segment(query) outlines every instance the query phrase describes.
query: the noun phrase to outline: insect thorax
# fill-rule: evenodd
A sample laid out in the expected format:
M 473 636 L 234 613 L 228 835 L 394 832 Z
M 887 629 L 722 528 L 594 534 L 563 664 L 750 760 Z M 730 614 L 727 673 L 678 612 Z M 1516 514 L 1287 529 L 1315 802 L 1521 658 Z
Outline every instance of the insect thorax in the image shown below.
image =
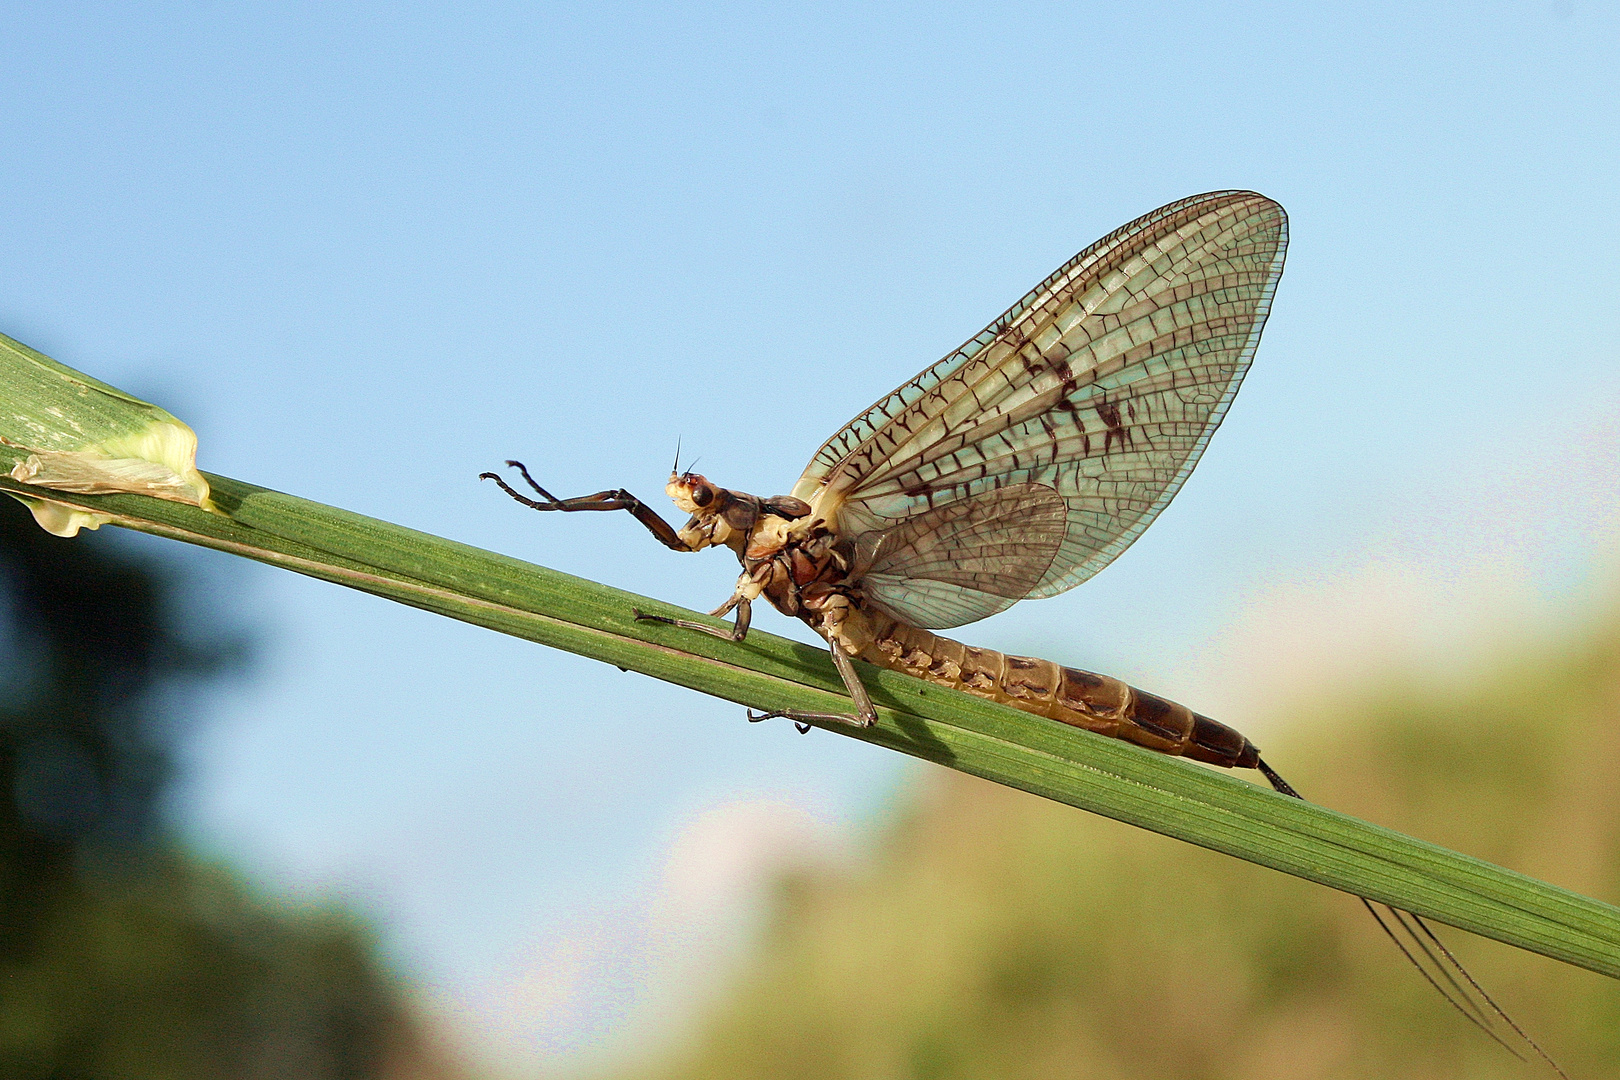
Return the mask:
M 738 591 L 748 599 L 765 598 L 786 615 L 801 618 L 820 628 L 822 610 L 833 596 L 850 593 L 849 577 L 853 567 L 853 546 L 840 540 L 803 500 L 788 495 L 765 498 L 718 487 L 701 476 L 689 473 L 671 477 L 666 490 L 678 507 L 693 515 L 677 535 L 692 551 L 717 545 L 731 548 L 745 569 Z

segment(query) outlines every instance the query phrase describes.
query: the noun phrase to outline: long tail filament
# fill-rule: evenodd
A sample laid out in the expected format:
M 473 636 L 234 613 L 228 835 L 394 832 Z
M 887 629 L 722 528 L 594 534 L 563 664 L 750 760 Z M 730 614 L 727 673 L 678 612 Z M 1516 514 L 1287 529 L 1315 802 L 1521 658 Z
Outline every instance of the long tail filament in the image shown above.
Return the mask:
M 1515 1037 L 1543 1061 L 1563 1080 L 1570 1080 L 1565 1072 L 1487 993 L 1435 933 L 1428 922 L 1415 914 L 1361 897 L 1363 904 L 1386 935 L 1435 990 L 1460 1013 L 1495 1042 L 1521 1061 L 1528 1060 L 1508 1039 Z M 1275 790 L 1284 795 L 1305 801 L 1298 792 L 1261 760 L 1256 765 Z M 1504 1034 L 1497 1021 L 1509 1028 L 1511 1035 Z

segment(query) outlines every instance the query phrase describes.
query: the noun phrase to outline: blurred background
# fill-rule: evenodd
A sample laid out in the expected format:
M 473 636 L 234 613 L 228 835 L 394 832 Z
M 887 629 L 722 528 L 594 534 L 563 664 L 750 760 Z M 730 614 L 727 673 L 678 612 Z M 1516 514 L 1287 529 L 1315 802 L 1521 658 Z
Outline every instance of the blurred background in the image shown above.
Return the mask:
M 560 495 L 624 486 L 656 502 L 678 439 L 717 483 L 763 494 L 785 493 L 821 441 L 859 409 L 961 342 L 1073 253 L 1116 226 L 1177 197 L 1226 186 L 1262 190 L 1291 212 L 1289 263 L 1251 376 L 1187 488 L 1129 553 L 1084 587 L 965 628 L 967 641 L 1111 673 L 1240 727 L 1313 799 L 1613 902 L 1620 899 L 1620 346 L 1617 342 L 1620 15 L 1581 0 L 1477 5 L 1029 5 L 7 4 L 0 7 L 0 331 L 175 412 L 200 432 L 200 466 L 704 610 L 729 594 L 734 565 L 664 551 L 625 515 L 555 520 L 525 512 L 475 476 L 518 456 Z M 736 707 L 307 579 L 110 529 L 64 542 L 0 505 L 0 1062 L 17 1077 L 1291 1077 L 1531 1075 L 1463 1023 L 1400 959 L 1353 899 L 823 733 L 746 723 Z M 1620 1076 L 1620 992 L 1605 978 L 1453 933 L 1458 954 L 1576 1077 Z

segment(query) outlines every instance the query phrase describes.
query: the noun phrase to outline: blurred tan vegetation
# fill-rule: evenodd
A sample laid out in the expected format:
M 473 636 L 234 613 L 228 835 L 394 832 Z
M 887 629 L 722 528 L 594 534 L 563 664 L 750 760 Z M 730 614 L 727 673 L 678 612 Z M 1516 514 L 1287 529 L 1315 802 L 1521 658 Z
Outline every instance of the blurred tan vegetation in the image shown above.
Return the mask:
M 983 781 L 934 769 L 871 859 L 855 870 L 803 872 L 781 883 L 770 925 L 741 971 L 684 1042 L 624 1076 L 662 1080 L 980 1078 L 1209 1078 L 1456 1078 L 1552 1076 L 1544 1066 L 1519 1063 L 1469 1025 L 1413 971 L 1355 898 Z M 1510 655 L 1463 678 L 1382 677 L 1376 688 L 1338 694 L 1290 710 L 1305 719 L 1266 746 L 1268 758 L 1309 798 L 1608 901 L 1620 900 L 1620 623 L 1611 623 Z M 1483 985 L 1577 1080 L 1620 1077 L 1620 982 L 1443 927 L 1442 935 Z

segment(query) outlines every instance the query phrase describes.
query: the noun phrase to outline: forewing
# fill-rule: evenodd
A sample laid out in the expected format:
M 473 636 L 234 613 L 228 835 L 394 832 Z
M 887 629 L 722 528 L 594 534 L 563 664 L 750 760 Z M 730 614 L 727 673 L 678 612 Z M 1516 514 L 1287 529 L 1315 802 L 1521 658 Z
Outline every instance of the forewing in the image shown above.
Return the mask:
M 963 625 L 1004 609 L 1027 595 L 1044 576 L 1061 547 L 1066 529 L 1066 505 L 1054 490 L 1028 483 L 987 491 L 917 513 L 884 532 L 869 533 L 857 538 L 857 573 L 869 602 L 913 625 L 937 629 Z
M 1024 596 L 1052 596 L 1090 577 L 1128 547 L 1179 489 L 1230 404 L 1255 350 L 1283 264 L 1287 218 L 1279 204 L 1252 192 L 1216 192 L 1175 202 L 1121 228 L 1080 253 L 975 337 L 849 423 L 818 451 L 793 491 L 846 535 L 883 535 L 921 515 L 1010 486 L 1034 485 L 1052 490 L 1064 503 L 1064 535 L 1046 568 Z M 989 610 L 1000 610 L 1006 597 L 987 592 Z

